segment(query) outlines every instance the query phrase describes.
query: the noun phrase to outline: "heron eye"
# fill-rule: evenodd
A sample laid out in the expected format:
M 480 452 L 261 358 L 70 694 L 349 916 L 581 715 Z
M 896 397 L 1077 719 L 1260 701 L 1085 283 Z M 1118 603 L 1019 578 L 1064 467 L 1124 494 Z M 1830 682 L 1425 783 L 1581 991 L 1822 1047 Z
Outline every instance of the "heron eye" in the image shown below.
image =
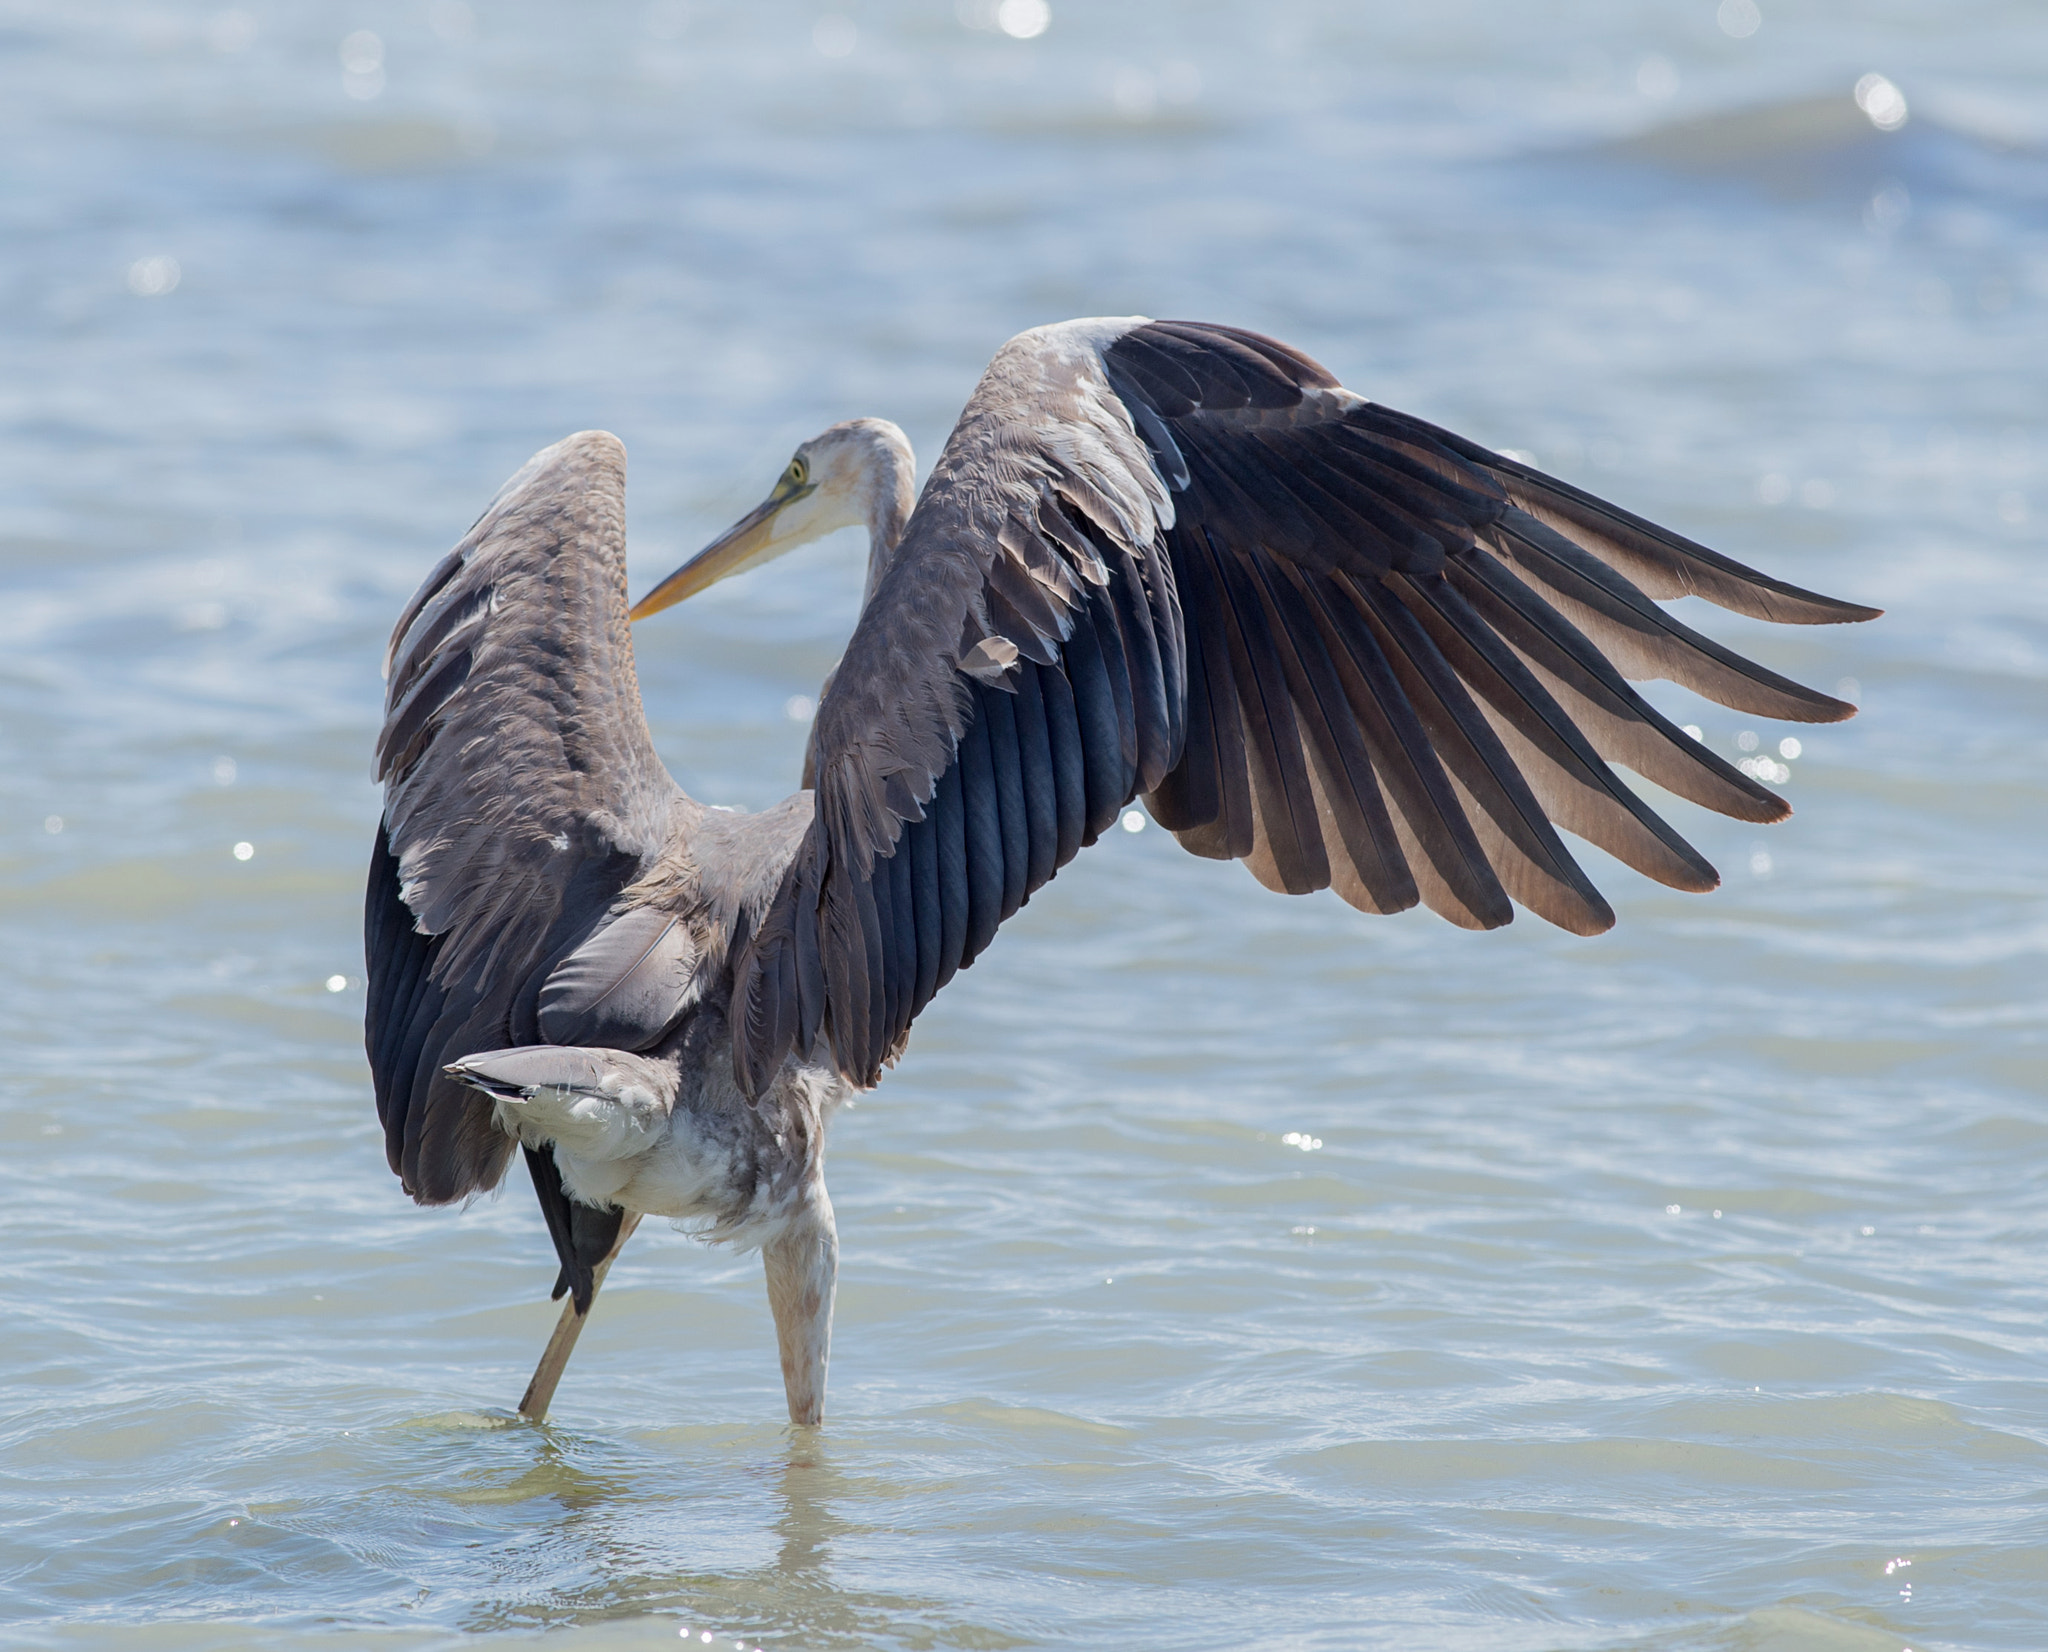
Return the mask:
M 788 475 L 790 482 L 801 485 L 805 479 L 805 468 L 802 460 L 793 460 L 789 468 Z

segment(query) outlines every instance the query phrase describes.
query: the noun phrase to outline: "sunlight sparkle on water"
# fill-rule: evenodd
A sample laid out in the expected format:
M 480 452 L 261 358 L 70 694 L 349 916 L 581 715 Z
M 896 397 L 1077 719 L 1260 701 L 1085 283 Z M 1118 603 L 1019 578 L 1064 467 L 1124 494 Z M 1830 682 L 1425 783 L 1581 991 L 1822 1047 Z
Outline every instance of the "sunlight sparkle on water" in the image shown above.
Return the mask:
M 1872 194 L 1865 207 L 1864 220 L 1866 227 L 1875 234 L 1888 234 L 1899 229 L 1910 215 L 1912 204 L 1910 192 L 1897 183 L 1889 183 Z
M 1668 58 L 1654 54 L 1643 59 L 1637 68 L 1635 82 L 1638 93 L 1651 101 L 1666 101 L 1678 93 L 1680 82 L 1678 71 Z
M 1043 34 L 1050 24 L 1050 9 L 1045 0 L 1001 0 L 995 12 L 996 27 L 1004 34 L 1014 39 L 1031 39 Z
M 380 36 L 369 30 L 357 30 L 344 37 L 339 46 L 339 56 L 343 72 L 343 89 L 350 98 L 360 101 L 373 100 L 381 94 L 385 84 L 385 48 Z
M 344 71 L 350 74 L 367 75 L 382 68 L 384 60 L 384 44 L 377 34 L 368 30 L 358 30 L 344 37 L 339 46 L 339 58 Z
M 166 296 L 177 288 L 181 278 L 181 269 L 177 260 L 167 255 L 153 255 L 136 260 L 129 268 L 126 279 L 130 292 L 140 297 Z
M 1727 36 L 1738 39 L 1746 38 L 1756 33 L 1762 22 L 1761 12 L 1754 0 L 1722 0 L 1716 15 L 1718 25 Z
M 1909 119 L 1909 109 L 1903 94 L 1887 77 L 1874 72 L 1862 76 L 1855 84 L 1854 95 L 1857 105 L 1879 130 L 1887 132 L 1898 130 Z

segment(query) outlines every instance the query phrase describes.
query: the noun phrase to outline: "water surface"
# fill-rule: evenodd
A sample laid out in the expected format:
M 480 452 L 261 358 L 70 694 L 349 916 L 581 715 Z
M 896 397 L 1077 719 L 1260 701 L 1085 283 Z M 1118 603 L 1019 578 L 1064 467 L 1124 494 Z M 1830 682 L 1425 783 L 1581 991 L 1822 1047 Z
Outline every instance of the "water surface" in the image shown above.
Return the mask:
M 14 2 L 0 7 L 0 757 L 8 1197 L 1 1205 L 0 1636 L 61 1648 L 445 1647 L 545 1631 L 550 1645 L 829 1648 L 2035 1649 L 2048 1642 L 2048 1108 L 2043 1108 L 2048 500 L 2048 21 L 2026 4 L 1779 4 L 1757 14 L 1605 0 L 1572 12 L 1493 1 L 1054 4 L 1043 36 L 1019 41 L 937 0 L 847 6 Z M 1360 390 L 1537 462 L 1792 580 L 1891 609 L 1868 628 L 1775 630 L 1704 609 L 1695 624 L 1867 708 L 1852 724 L 1794 731 L 1657 691 L 1730 757 L 1769 758 L 1798 815 L 1768 832 L 1669 805 L 1728 880 L 1711 898 L 1669 894 L 1588 850 L 1621 923 L 1591 942 L 1524 920 L 1492 936 L 1274 896 L 1152 831 L 1114 833 L 1064 874 L 922 1018 L 903 1066 L 837 1126 L 831 1175 L 845 1245 L 829 1426 L 789 1436 L 758 1265 L 651 1225 L 619 1265 L 546 1429 L 503 1422 L 550 1324 L 551 1251 L 523 1185 L 461 1211 L 416 1211 L 385 1169 L 361 1051 L 360 897 L 384 634 L 421 575 L 530 451 L 588 425 L 628 442 L 635 581 L 647 585 L 758 497 L 802 436 L 856 413 L 896 418 L 929 460 L 994 346 L 1045 319 L 1137 311 L 1253 325 L 1307 348 Z M 694 796 L 759 807 L 794 786 L 810 695 L 852 624 L 861 547 L 845 538 L 713 592 L 641 630 L 641 674 L 661 750 Z M 1883 132 L 1849 98 L 1867 73 L 1897 84 L 1911 118 Z

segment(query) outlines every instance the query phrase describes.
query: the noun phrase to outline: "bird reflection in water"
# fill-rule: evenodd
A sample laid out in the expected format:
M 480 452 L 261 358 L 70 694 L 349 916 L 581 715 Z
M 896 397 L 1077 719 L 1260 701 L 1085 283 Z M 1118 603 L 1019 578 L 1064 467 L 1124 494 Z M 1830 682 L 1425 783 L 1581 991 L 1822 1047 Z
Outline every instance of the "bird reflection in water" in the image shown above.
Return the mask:
M 521 1546 L 510 1556 L 525 1573 L 568 1574 L 580 1580 L 482 1603 L 463 1626 L 472 1632 L 546 1628 L 643 1616 L 670 1619 L 695 1634 L 709 1630 L 720 1647 L 742 1636 L 747 1646 L 820 1645 L 842 1638 L 861 1645 L 917 1625 L 946 1644 L 971 1644 L 987 1635 L 986 1627 L 960 1622 L 936 1600 L 900 1594 L 839 1589 L 831 1580 L 832 1544 L 861 1528 L 834 1511 L 863 1491 L 836 1467 L 820 1436 L 809 1429 L 785 1433 L 777 1450 L 742 1466 L 726 1461 L 719 1477 L 728 1494 L 737 1486 L 744 1501 L 764 1491 L 775 1507 L 772 1518 L 755 1522 L 737 1514 L 728 1498 L 696 1496 L 696 1485 L 662 1484 L 659 1460 L 595 1469 L 577 1460 L 581 1441 L 555 1428 L 535 1430 L 536 1451 L 529 1466 L 502 1486 L 460 1494 L 462 1501 L 507 1504 L 544 1498 L 560 1511 L 536 1546 Z M 706 1548 L 729 1551 L 738 1528 L 778 1542 L 773 1556 L 752 1565 L 706 1563 Z

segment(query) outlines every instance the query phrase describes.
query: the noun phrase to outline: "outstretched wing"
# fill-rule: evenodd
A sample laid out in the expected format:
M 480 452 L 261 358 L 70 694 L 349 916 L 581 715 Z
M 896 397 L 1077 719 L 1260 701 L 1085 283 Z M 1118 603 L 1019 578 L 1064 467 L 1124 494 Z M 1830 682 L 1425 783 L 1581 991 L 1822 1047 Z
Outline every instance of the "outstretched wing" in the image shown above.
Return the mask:
M 1607 766 L 1618 761 L 1677 794 L 1747 821 L 1781 819 L 1787 805 L 1662 718 L 1625 681 L 1661 676 L 1758 715 L 1833 722 L 1854 708 L 1767 671 L 1676 622 L 1649 598 L 1692 594 L 1770 620 L 1822 624 L 1876 613 L 1780 583 L 1431 425 L 1363 400 L 1288 346 L 1231 328 L 1138 319 L 1065 323 L 1021 335 L 996 357 L 953 433 L 821 704 L 813 737 L 817 814 L 770 914 L 739 963 L 735 1060 L 741 1086 L 758 1093 L 789 1052 L 823 1049 L 849 1081 L 872 1085 L 925 1002 L 988 944 L 997 927 L 1136 796 L 1196 854 L 1244 860 L 1264 884 L 1293 894 L 1331 887 L 1361 910 L 1390 913 L 1421 902 L 1464 928 L 1508 923 L 1514 901 L 1579 934 L 1607 929 L 1614 915 L 1557 837 L 1559 825 L 1674 888 L 1711 889 L 1717 874 Z
M 498 1182 L 515 1143 L 493 1125 L 490 1100 L 444 1073 L 446 1063 L 478 1050 L 542 1042 L 540 989 L 551 964 L 590 932 L 618 895 L 660 852 L 681 794 L 655 754 L 640 701 L 627 620 L 624 519 L 625 450 L 613 435 L 585 431 L 535 455 L 425 582 L 398 622 L 386 657 L 387 699 L 375 770 L 387 789 L 366 899 L 367 1042 L 389 1161 L 415 1199 L 431 1204 L 457 1199 Z

